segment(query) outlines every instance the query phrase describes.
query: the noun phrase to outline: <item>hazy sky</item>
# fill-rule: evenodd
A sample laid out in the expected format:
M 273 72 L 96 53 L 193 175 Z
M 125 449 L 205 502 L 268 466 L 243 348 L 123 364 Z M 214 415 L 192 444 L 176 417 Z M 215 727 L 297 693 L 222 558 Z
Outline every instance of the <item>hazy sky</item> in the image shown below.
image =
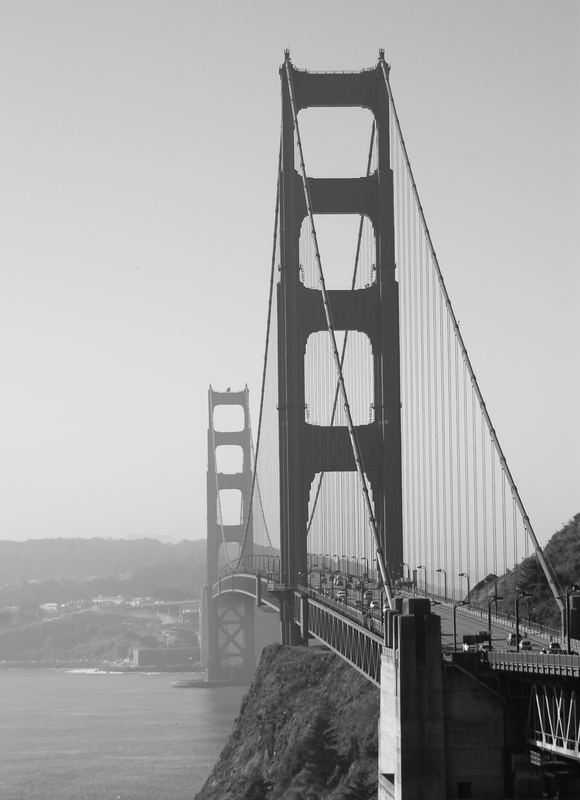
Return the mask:
M 207 389 L 248 386 L 257 401 L 263 349 L 280 118 L 278 69 L 287 46 L 297 66 L 314 69 L 357 69 L 375 65 L 379 47 L 385 48 L 401 122 L 432 237 L 479 381 L 520 491 L 541 541 L 580 509 L 579 360 L 579 194 L 580 6 L 577 2 L 520 0 L 386 2 L 190 0 L 0 0 L 0 377 L 0 538 L 13 539 L 52 536 L 155 536 L 201 539 L 205 534 Z

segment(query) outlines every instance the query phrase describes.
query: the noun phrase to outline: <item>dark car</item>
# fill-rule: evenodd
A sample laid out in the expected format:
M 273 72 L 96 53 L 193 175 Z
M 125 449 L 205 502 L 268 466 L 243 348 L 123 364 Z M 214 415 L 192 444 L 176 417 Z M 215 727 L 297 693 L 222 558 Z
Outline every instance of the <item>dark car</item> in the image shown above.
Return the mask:
M 566 651 L 563 649 L 558 641 L 551 641 L 547 648 L 543 648 L 542 653 L 547 654 L 566 654 Z

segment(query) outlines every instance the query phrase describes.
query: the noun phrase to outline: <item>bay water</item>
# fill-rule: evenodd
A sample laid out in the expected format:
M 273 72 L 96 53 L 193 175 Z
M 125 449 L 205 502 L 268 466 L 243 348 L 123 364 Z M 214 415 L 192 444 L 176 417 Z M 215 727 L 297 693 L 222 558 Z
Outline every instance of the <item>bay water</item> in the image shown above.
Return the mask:
M 182 689 L 172 687 L 171 681 L 185 676 L 154 673 L 122 673 L 33 669 L 0 669 L 0 800 L 192 800 L 211 771 L 230 733 L 246 687 Z

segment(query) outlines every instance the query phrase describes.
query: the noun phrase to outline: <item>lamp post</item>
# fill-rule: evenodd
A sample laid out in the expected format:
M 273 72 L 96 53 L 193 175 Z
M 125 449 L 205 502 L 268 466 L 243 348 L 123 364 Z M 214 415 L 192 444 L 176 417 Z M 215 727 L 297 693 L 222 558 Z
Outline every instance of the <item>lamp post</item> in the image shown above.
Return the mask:
M 458 577 L 465 577 L 467 582 L 467 604 L 469 604 L 470 596 L 470 578 L 469 573 L 465 572 L 460 572 Z
M 417 570 L 421 570 L 420 569 L 424 571 L 424 593 L 426 596 L 426 590 L 427 586 L 426 581 L 426 567 L 423 565 L 417 565 L 416 568 Z
M 458 606 L 466 605 L 465 601 L 459 600 L 453 604 L 453 625 L 454 647 L 454 652 L 458 651 L 457 650 L 457 641 L 456 620 L 456 614 Z
M 491 608 L 492 603 L 496 602 L 496 615 L 497 613 L 497 602 L 504 598 L 495 594 L 488 599 L 488 634 L 490 643 L 491 643 L 492 633 Z
M 565 621 L 566 635 L 566 641 L 567 653 L 570 654 L 571 646 L 570 621 L 570 596 L 572 593 L 580 591 L 580 587 L 574 584 L 573 584 L 566 587 L 565 600 L 565 613 L 566 617 Z
M 519 650 L 519 643 L 520 639 L 519 634 L 519 601 L 523 598 L 527 598 L 532 597 L 530 593 L 524 591 L 516 586 L 515 595 L 515 622 L 516 644 L 516 650 Z
M 440 573 L 442 573 L 444 577 L 444 597 L 446 601 L 447 599 L 447 575 L 446 570 L 442 568 L 439 568 L 435 570 L 435 572 Z

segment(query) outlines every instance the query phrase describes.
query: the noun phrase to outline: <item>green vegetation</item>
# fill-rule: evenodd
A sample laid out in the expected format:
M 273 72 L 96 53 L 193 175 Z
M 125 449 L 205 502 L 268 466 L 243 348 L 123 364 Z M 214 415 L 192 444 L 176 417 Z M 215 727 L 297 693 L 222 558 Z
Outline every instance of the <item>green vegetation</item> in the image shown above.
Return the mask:
M 7 662 L 41 666 L 45 665 L 94 666 L 130 658 L 133 648 L 161 647 L 163 643 L 163 626 L 161 618 L 154 613 L 141 610 L 129 611 L 108 611 L 97 609 L 90 609 L 0 630 L 0 662 Z
M 379 700 L 378 690 L 360 674 L 323 647 L 287 648 L 280 645 L 272 645 L 264 650 L 254 683 L 244 701 L 230 738 L 212 774 L 195 800 L 329 800 L 366 800 L 377 796 L 377 739 Z
M 521 562 L 505 575 L 497 577 L 492 574 L 473 588 L 470 598 L 472 603 L 485 605 L 487 599 L 494 590 L 492 584 L 497 583 L 498 594 L 504 599 L 498 605 L 498 609 L 514 615 L 516 586 L 531 596 L 520 604 L 522 617 L 543 625 L 559 628 L 561 624 L 560 612 L 537 557 L 532 555 Z M 558 582 L 560 595 L 564 595 L 567 585 L 580 584 L 580 514 L 576 514 L 572 519 L 553 535 L 543 550 L 546 558 L 552 566 Z
M 552 536 L 545 549 L 545 555 L 553 567 L 560 585 L 562 596 L 567 586 L 580 583 L 580 514 L 576 514 L 571 520 Z M 540 568 L 536 556 L 523 560 L 519 568 L 518 583 L 519 587 L 531 594 L 531 618 L 535 621 L 556 627 L 560 626 L 560 614 L 543 572 Z

